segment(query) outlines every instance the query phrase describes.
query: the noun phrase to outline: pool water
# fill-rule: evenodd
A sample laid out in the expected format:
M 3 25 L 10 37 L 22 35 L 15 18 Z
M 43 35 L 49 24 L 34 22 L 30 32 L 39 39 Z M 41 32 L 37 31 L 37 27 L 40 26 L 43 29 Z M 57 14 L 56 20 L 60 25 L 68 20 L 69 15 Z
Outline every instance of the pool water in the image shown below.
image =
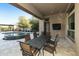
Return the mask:
M 1 33 L 4 35 L 3 40 L 13 40 L 20 39 L 25 37 L 25 35 L 29 34 L 31 39 L 33 39 L 34 38 L 33 33 L 34 32 L 3 32 L 5 33 Z

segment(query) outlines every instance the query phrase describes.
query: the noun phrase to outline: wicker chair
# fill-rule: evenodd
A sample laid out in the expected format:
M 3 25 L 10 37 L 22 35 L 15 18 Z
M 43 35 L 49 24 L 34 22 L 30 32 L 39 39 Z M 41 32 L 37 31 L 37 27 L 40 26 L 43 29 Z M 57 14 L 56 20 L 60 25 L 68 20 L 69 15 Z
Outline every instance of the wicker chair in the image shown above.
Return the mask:
M 36 56 L 38 52 L 38 50 L 34 48 L 30 47 L 30 46 L 23 42 L 20 42 L 19 40 L 20 48 L 21 46 L 22 55 L 25 56 Z

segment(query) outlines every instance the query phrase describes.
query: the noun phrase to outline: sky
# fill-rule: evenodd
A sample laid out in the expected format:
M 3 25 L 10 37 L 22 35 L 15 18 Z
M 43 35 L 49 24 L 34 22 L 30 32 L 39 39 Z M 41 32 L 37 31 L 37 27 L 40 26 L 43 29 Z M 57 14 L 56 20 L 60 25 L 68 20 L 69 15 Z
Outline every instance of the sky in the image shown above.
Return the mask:
M 22 16 L 26 16 L 27 18 L 31 18 L 33 16 L 29 14 L 28 13 L 23 11 L 19 9 L 14 6 L 11 5 L 7 3 L 0 3 L 0 24 L 15 24 L 19 21 L 19 17 Z

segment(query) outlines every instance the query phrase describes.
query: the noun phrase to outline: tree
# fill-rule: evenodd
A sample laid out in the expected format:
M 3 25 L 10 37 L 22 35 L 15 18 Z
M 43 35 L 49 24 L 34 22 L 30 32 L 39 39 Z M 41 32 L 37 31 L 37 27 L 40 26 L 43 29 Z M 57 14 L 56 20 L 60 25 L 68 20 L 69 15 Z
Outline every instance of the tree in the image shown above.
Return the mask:
M 8 30 L 14 30 L 14 27 L 12 26 L 8 26 Z
M 8 30 L 8 26 L 1 26 L 1 31 L 7 31 Z
M 20 16 L 22 17 L 19 17 L 20 22 L 19 20 L 18 25 L 19 28 L 23 28 L 23 30 L 26 28 L 31 28 L 31 25 L 29 19 L 28 19 L 24 16 Z
M 2 28 L 0 25 L 0 30 L 1 32 L 1 28 Z
M 34 31 L 39 31 L 39 22 L 37 18 L 33 17 L 32 18 L 30 21 L 31 25 L 32 23 L 31 29 Z

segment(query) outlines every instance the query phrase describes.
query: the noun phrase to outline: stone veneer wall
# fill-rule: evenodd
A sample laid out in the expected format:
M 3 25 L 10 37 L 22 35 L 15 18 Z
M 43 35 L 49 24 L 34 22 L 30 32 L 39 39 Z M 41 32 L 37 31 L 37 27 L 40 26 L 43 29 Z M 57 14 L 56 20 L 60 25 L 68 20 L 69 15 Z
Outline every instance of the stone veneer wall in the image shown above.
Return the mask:
M 50 21 L 49 19 L 50 24 L 50 28 L 51 36 L 53 37 L 57 34 L 59 34 L 60 37 L 64 37 L 65 36 L 66 28 L 66 22 L 67 18 L 65 13 L 58 13 L 60 14 L 55 14 L 51 16 L 50 17 Z M 52 25 L 52 24 L 56 24 L 54 23 L 61 23 L 61 30 L 53 30 Z

